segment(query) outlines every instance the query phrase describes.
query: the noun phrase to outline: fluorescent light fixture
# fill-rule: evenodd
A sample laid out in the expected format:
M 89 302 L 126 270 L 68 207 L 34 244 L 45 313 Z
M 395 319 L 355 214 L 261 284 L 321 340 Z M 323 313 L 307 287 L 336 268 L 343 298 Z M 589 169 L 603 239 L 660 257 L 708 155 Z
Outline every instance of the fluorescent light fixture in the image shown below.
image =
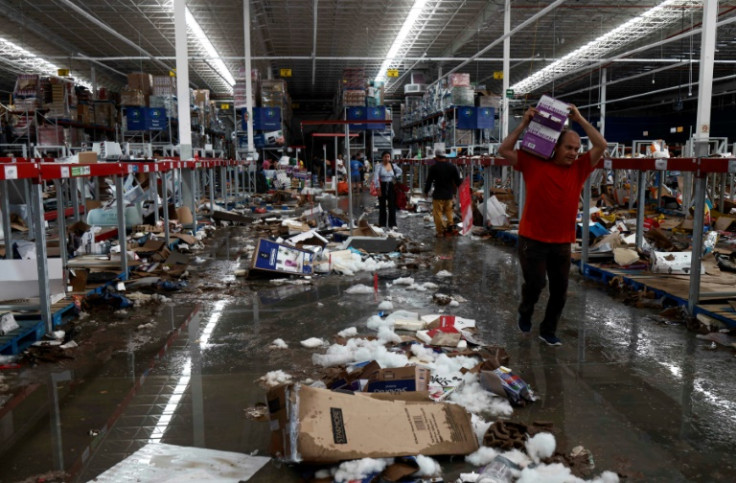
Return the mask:
M 226 81 L 231 87 L 235 85 L 235 80 L 233 76 L 225 65 L 220 56 L 190 11 L 188 7 L 186 7 L 186 23 L 187 25 L 210 57 L 210 62 L 212 66 Z
M 390 65 L 397 64 L 401 61 L 403 56 L 395 58 L 404 45 L 404 43 L 419 17 L 422 13 L 428 0 L 415 0 L 415 1 L 400 30 L 386 56 L 386 58 L 383 62 L 375 79 L 378 82 L 387 82 L 386 74 Z
M 550 64 L 524 80 L 510 87 L 517 93 L 522 94 L 533 91 L 559 78 L 574 72 L 600 59 L 624 45 L 645 37 L 667 26 L 680 21 L 682 14 L 682 9 L 702 6 L 702 0 L 667 0 L 632 19 Z
M 45 76 L 56 77 L 62 79 L 66 79 L 58 76 L 58 71 L 60 67 L 36 55 L 11 41 L 0 37 L 0 54 L 2 58 L 10 61 L 21 71 L 28 73 L 34 73 Z M 91 82 L 84 77 L 74 75 L 74 82 L 91 90 L 92 86 Z

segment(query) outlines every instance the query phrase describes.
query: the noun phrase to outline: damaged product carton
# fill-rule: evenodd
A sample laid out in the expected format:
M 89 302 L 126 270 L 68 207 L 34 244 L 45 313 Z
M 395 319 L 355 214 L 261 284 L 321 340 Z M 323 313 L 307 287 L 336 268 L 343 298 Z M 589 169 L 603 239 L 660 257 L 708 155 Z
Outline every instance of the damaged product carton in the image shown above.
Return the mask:
M 661 252 L 653 251 L 651 257 L 652 259 L 651 272 L 655 273 L 676 274 L 681 274 L 690 275 L 691 267 L 692 252 Z M 701 274 L 705 274 L 705 267 L 701 263 Z
M 379 394 L 349 394 L 295 384 L 274 388 L 267 393 L 272 432 L 271 454 L 286 461 L 299 462 L 330 463 L 367 457 L 380 458 L 417 454 L 430 455 L 466 455 L 478 449 L 478 442 L 473 432 L 470 417 L 465 409 L 458 405 L 431 402 L 425 393 Z
M 416 366 L 405 366 L 407 367 L 381 369 L 371 375 L 365 390 L 366 392 L 375 393 L 379 392 L 390 393 L 394 393 L 418 391 L 427 391 L 430 377 L 430 372 L 427 368 Z

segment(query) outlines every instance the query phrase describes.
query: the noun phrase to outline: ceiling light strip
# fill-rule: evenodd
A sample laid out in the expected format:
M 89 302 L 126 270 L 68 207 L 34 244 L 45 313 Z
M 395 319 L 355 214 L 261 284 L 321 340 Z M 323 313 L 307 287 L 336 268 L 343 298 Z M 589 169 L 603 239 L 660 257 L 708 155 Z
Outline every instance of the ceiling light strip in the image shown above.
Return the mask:
M 232 74 L 222 60 L 220 56 L 199 24 L 187 6 L 185 12 L 187 26 L 190 28 L 195 37 L 210 57 L 209 63 L 213 68 L 229 85 L 229 89 L 232 93 L 232 88 L 235 84 L 235 80 Z
M 71 79 L 58 76 L 59 67 L 43 58 L 36 55 L 11 41 L 0 37 L 0 56 L 4 59 L 12 61 L 21 71 L 35 73 L 46 76 L 57 78 L 71 82 Z M 89 89 L 93 86 L 86 77 L 76 76 L 73 81 Z
M 428 4 L 438 2 L 431 2 L 428 0 L 415 0 L 413 5 L 403 23 L 401 28 L 384 59 L 375 78 L 375 82 L 388 82 L 387 72 L 389 68 L 395 68 L 400 65 L 409 49 L 413 45 L 418 33 L 422 31 L 431 17 L 428 13 L 430 10 Z
M 649 35 L 673 23 L 680 21 L 682 8 L 692 8 L 702 5 L 702 0 L 666 0 L 661 4 L 626 22 L 611 31 L 566 55 L 561 59 L 545 67 L 531 76 L 513 85 L 512 89 L 519 94 L 531 92 L 557 79 L 599 60 L 607 54 L 625 45 Z

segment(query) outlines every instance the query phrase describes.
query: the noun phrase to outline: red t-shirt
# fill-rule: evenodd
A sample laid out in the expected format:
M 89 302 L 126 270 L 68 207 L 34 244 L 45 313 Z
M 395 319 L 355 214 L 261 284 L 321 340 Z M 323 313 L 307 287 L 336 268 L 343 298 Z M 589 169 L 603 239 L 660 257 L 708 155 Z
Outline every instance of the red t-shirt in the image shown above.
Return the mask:
M 523 173 L 526 189 L 525 205 L 519 228 L 519 235 L 535 240 L 548 243 L 575 243 L 576 235 L 575 222 L 578 210 L 578 203 L 581 191 L 586 179 L 595 168 L 591 165 L 589 152 L 581 156 L 571 166 L 559 166 L 550 161 L 546 161 L 518 149 L 515 169 Z

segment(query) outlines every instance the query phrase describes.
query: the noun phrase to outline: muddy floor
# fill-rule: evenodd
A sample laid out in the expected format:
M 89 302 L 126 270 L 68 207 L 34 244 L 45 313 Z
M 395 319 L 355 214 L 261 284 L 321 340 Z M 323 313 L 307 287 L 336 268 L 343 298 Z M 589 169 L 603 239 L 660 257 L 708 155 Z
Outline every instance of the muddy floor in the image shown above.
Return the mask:
M 509 366 L 531 386 L 540 400 L 524 408 L 516 408 L 511 419 L 519 422 L 550 421 L 560 449 L 581 445 L 592 451 L 597 471 L 612 470 L 632 481 L 733 481 L 736 443 L 736 359 L 732 351 L 699 339 L 680 322 L 658 317 L 661 310 L 625 304 L 621 293 L 583 279 L 573 267 L 568 300 L 558 334 L 565 344 L 557 349 L 539 344 L 534 327 L 532 336 L 522 336 L 516 326 L 516 308 L 520 293 L 520 273 L 514 248 L 494 240 L 465 237 L 437 239 L 422 215 L 399 216 L 399 230 L 426 250 L 416 268 L 379 271 L 379 295 L 344 293 L 355 284 L 373 285 L 373 274 L 316 276 L 308 284 L 279 284 L 235 278 L 233 271 L 249 264 L 241 255 L 252 232 L 246 227 L 220 228 L 197 255 L 203 262 L 192 267 L 188 286 L 123 313 L 100 307 L 90 308 L 88 317 L 74 322 L 78 347 L 58 358 L 26 359 L 19 369 L 4 369 L 0 429 L 0 482 L 36 481 L 42 474 L 46 481 L 88 481 L 151 441 L 268 456 L 269 424 L 248 418 L 246 409 L 265 401 L 265 391 L 256 381 L 267 372 L 281 369 L 299 379 L 318 379 L 322 372 L 312 364 L 312 354 L 321 350 L 303 348 L 298 342 L 313 336 L 329 340 L 340 330 L 353 326 L 366 333 L 366 319 L 377 312 L 378 302 L 390 296 L 395 310 L 405 309 L 427 314 L 442 311 L 477 320 L 480 338 L 506 347 L 511 359 Z M 430 295 L 388 283 L 405 276 L 439 285 L 439 291 L 465 300 L 456 307 L 439 307 Z M 307 468 L 271 462 L 251 481 L 300 481 Z M 461 458 L 440 458 L 446 481 L 453 481 L 459 473 L 473 468 Z M 289 343 L 289 350 L 273 350 L 267 346 L 278 337 Z M 356 210 L 372 204 L 367 194 L 358 196 Z M 540 319 L 545 297 L 539 302 L 535 323 Z M 441 269 L 452 273 L 452 277 L 437 277 Z

